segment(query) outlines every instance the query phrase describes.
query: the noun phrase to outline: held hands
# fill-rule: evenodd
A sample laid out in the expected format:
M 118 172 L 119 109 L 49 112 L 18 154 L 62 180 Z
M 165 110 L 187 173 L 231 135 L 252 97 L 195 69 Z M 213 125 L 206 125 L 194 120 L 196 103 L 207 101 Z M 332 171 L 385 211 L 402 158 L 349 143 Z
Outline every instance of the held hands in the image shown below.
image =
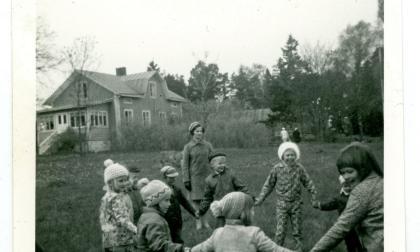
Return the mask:
M 319 200 L 318 201 L 314 195 L 311 200 L 312 207 L 316 209 L 320 209 L 321 208 L 320 204 L 321 206 L 321 202 Z
M 184 247 L 184 252 L 190 252 L 191 250 L 192 249 L 188 247 Z
M 189 181 L 185 182 L 184 183 L 185 188 L 189 191 L 191 191 L 191 182 Z
M 195 219 L 199 219 L 200 218 L 200 214 L 199 210 L 196 210 L 195 214 L 194 215 Z
M 254 206 L 260 206 L 262 204 L 262 200 L 261 200 L 258 198 L 257 197 L 254 201 Z

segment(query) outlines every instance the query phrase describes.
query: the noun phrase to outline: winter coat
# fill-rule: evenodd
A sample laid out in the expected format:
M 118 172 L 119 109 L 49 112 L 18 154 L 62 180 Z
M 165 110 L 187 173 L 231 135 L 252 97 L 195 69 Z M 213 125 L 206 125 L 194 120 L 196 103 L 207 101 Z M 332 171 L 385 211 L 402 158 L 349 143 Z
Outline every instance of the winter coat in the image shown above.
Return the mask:
M 175 241 L 174 235 L 182 229 L 183 221 L 182 222 L 181 206 L 183 206 L 191 215 L 195 216 L 195 209 L 191 204 L 186 198 L 181 189 L 174 185 L 170 186 L 173 192 L 170 199 L 171 204 L 164 216 L 169 226 L 171 233 L 172 240 Z
M 184 251 L 182 244 L 173 243 L 171 239 L 169 227 L 167 222 L 164 218 L 159 211 L 154 208 L 144 207 L 143 209 L 143 213 L 140 218 L 138 224 L 138 232 L 136 237 L 138 250 L 142 252 L 179 252 Z
M 384 239 L 383 222 L 383 179 L 374 172 L 362 181 L 351 191 L 346 207 L 336 222 L 328 231 L 317 243 L 312 249 L 313 252 L 322 251 L 329 251 L 333 248 L 347 235 L 349 231 L 355 227 L 362 244 L 366 250 L 366 251 L 373 252 L 383 251 L 384 247 L 383 243 Z
M 214 231 L 210 238 L 203 242 L 197 245 L 190 250 L 193 252 L 257 252 L 255 251 L 264 252 L 290 252 L 292 251 L 279 246 L 269 238 L 265 234 L 260 228 L 253 226 L 244 226 L 240 220 L 227 219 L 224 227 L 219 228 Z
M 199 200 L 203 199 L 204 195 L 204 180 L 211 172 L 208 158 L 212 154 L 213 150 L 212 145 L 208 142 L 204 140 L 197 142 L 194 140 L 192 140 L 184 146 L 183 155 L 182 168 L 183 182 L 191 182 L 191 191 L 190 196 L 191 200 Z
M 243 193 L 249 194 L 249 191 L 246 185 L 238 178 L 236 176 L 227 166 L 222 173 L 218 174 L 214 172 L 208 176 L 205 180 L 205 189 L 204 198 L 201 202 L 199 211 L 200 215 L 205 214 L 209 208 L 211 203 L 215 200 L 219 200 L 223 198 L 227 194 L 231 192 L 238 191 L 245 192 Z
M 142 213 L 142 210 L 145 205 L 141 197 L 139 190 L 133 189 L 129 191 L 128 194 L 131 200 L 133 209 L 133 223 L 136 225 Z
M 132 215 L 130 214 L 131 206 L 127 204 L 130 201 L 127 201 L 128 196 L 124 193 L 117 193 L 112 191 L 108 191 L 102 198 L 101 202 L 100 211 L 100 222 L 102 233 L 103 248 L 109 248 L 121 246 L 134 244 L 134 236 L 137 229 L 133 222 Z

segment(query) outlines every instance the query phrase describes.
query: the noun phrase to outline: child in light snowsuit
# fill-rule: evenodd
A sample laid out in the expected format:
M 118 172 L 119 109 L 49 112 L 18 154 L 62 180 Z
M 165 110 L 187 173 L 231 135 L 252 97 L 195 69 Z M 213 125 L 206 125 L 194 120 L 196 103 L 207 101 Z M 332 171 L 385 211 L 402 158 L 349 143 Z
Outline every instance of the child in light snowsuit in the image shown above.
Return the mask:
M 208 210 L 213 200 L 220 200 L 222 197 L 231 192 L 238 191 L 249 194 L 249 191 L 247 187 L 233 172 L 233 171 L 226 166 L 226 155 L 222 153 L 217 153 L 210 156 L 209 159 L 210 165 L 213 169 L 213 173 L 208 176 L 205 181 L 205 189 L 204 198 L 201 203 L 198 212 L 200 216 L 204 215 Z M 216 223 L 216 228 L 224 225 L 224 216 L 214 216 L 217 218 Z
M 211 252 L 215 251 L 220 252 L 229 252 L 233 251 L 250 252 L 291 252 L 291 251 L 278 245 L 265 235 L 265 233 L 259 228 L 255 226 L 251 226 L 254 213 L 252 197 L 242 192 L 231 192 L 226 195 L 219 201 L 214 201 L 210 207 L 214 215 L 221 215 L 226 217 L 226 223 L 224 227 L 217 228 L 207 240 L 197 245 L 190 250 L 193 252 Z
M 143 201 L 146 203 L 146 207 L 143 208 L 143 212 L 140 218 L 137 226 L 138 228 L 138 232 L 136 238 L 139 251 L 144 252 L 151 252 L 153 251 L 158 252 L 162 251 L 181 252 L 189 250 L 188 248 L 184 248 L 182 244 L 172 242 L 170 231 L 168 224 L 164 217 L 165 214 L 170 206 L 170 199 L 172 192 L 170 188 L 164 183 L 158 180 L 152 180 L 140 190 Z
M 109 252 L 113 251 L 130 252 L 135 251 L 134 236 L 138 230 L 133 223 L 132 214 L 132 206 L 129 205 L 125 199 L 126 195 L 126 191 L 129 186 L 128 171 L 125 167 L 116 163 L 114 163 L 107 166 L 104 171 L 104 181 L 107 186 L 107 190 L 101 201 L 100 212 L 100 222 L 102 233 L 102 242 L 104 251 Z
M 285 240 L 287 224 L 288 219 L 290 218 L 292 227 L 292 233 L 297 251 L 302 251 L 302 220 L 301 222 L 302 212 L 301 208 L 302 204 L 301 184 L 312 194 L 312 204 L 316 203 L 316 189 L 309 175 L 306 170 L 298 161 L 300 157 L 300 152 L 298 146 L 294 143 L 290 142 L 286 142 L 281 144 L 278 150 L 278 155 L 281 161 L 273 167 L 268 176 L 264 184 L 260 194 L 257 198 L 255 205 L 260 205 L 264 200 L 272 191 L 275 187 L 277 196 L 276 213 L 277 224 L 275 236 L 275 241 L 282 246 Z
M 349 196 L 351 189 L 345 182 L 344 177 L 340 175 L 339 178 L 340 183 L 342 186 L 339 196 L 337 196 L 330 200 L 326 202 L 316 202 L 319 203 L 315 205 L 315 208 L 325 211 L 338 210 L 339 215 L 342 213 L 346 206 Z M 356 232 L 353 228 L 347 235 L 344 239 L 346 244 L 347 250 L 349 252 L 362 252 L 364 251 Z
M 181 205 L 186 210 L 192 215 L 197 218 L 196 209 L 192 205 L 187 199 L 184 194 L 179 187 L 175 185 L 176 179 L 179 175 L 179 174 L 175 168 L 171 166 L 165 166 L 161 169 L 161 173 L 165 182 L 172 190 L 172 194 L 170 200 L 171 204 L 164 216 L 168 223 L 171 234 L 172 240 L 173 242 L 183 244 L 184 242 L 182 239 L 181 234 L 183 222 L 181 212 Z

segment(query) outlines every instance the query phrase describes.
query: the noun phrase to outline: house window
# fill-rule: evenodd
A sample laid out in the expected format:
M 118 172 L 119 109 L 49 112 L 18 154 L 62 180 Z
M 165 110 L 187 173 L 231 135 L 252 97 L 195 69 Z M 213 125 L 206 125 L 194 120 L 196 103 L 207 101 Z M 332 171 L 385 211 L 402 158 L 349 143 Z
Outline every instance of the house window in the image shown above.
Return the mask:
M 41 131 L 54 130 L 54 121 L 52 116 L 48 116 L 50 117 L 46 117 L 42 119 L 41 120 L 39 126 L 40 124 L 40 129 Z
M 94 111 L 96 112 L 92 112 L 90 116 L 90 125 L 93 127 L 107 127 L 107 111 Z
M 59 115 L 58 118 L 58 124 L 62 125 L 60 124 L 62 124 L 61 118 L 61 115 Z
M 166 113 L 164 112 L 159 112 L 159 117 L 163 122 L 166 118 Z
M 173 103 L 172 101 L 171 106 L 175 108 L 178 107 L 178 103 L 174 102 Z
M 71 127 L 80 127 L 78 126 L 85 127 L 86 125 L 86 112 L 72 112 L 74 113 L 70 113 L 70 123 Z
M 124 118 L 126 123 L 129 123 L 133 121 L 133 109 L 124 109 Z
M 87 84 L 84 80 L 83 82 L 79 82 L 78 91 L 80 95 L 81 98 L 86 99 L 87 99 L 88 95 L 87 94 L 88 90 L 87 89 Z
M 63 115 L 63 124 L 67 124 L 66 115 Z
M 154 82 L 150 82 L 149 86 L 150 96 L 151 98 L 155 98 L 156 96 L 157 91 L 156 90 L 156 83 Z
M 146 126 L 150 126 L 151 124 L 151 115 L 149 110 L 144 110 L 142 111 L 143 125 Z

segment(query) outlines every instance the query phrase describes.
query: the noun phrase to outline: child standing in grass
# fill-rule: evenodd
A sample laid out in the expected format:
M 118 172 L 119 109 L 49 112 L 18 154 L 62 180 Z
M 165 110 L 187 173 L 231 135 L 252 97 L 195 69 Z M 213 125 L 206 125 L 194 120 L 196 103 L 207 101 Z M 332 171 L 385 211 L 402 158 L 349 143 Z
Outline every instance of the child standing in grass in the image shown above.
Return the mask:
M 260 194 L 256 200 L 255 205 L 260 205 L 264 200 L 272 191 L 275 187 L 277 195 L 276 214 L 277 224 L 275 236 L 276 243 L 283 246 L 285 240 L 287 224 L 288 219 L 290 218 L 292 227 L 292 233 L 295 243 L 296 251 L 302 251 L 302 212 L 301 208 L 302 204 L 301 184 L 312 194 L 312 204 L 314 205 L 316 201 L 316 189 L 309 175 L 304 167 L 299 163 L 300 151 L 297 145 L 291 142 L 286 142 L 281 144 L 278 150 L 278 157 L 280 158 L 280 162 L 275 165 L 270 172 L 264 184 Z
M 338 210 L 339 215 L 342 213 L 346 206 L 351 190 L 350 186 L 346 183 L 344 178 L 341 174 L 339 177 L 340 184 L 342 185 L 339 196 L 337 196 L 330 200 L 326 202 L 318 202 L 314 207 L 324 211 Z M 351 229 L 344 239 L 348 252 L 362 252 L 364 251 L 356 232 L 354 229 Z
M 129 174 L 130 185 L 128 189 L 128 195 L 131 201 L 131 202 L 133 209 L 133 218 L 134 224 L 137 224 L 139 218 L 140 218 L 142 211 L 142 209 L 145 205 L 141 197 L 140 192 L 138 189 L 137 184 L 140 179 L 140 170 L 138 167 L 134 166 L 128 166 Z
M 199 217 L 191 203 L 187 199 L 184 194 L 181 190 L 175 183 L 177 178 L 179 174 L 175 168 L 171 166 L 165 166 L 161 169 L 161 173 L 165 182 L 172 190 L 172 194 L 170 200 L 171 204 L 164 216 L 168 223 L 171 234 L 172 240 L 173 242 L 183 244 L 184 242 L 182 239 L 181 234 L 183 222 L 181 212 L 181 205 L 186 210 L 192 215 L 197 218 Z
M 127 195 L 125 193 L 130 184 L 128 176 L 129 174 L 128 170 L 123 166 L 117 163 L 114 163 L 107 166 L 104 171 L 104 181 L 107 186 L 107 190 L 101 201 L 100 212 L 100 221 L 102 233 L 102 239 L 103 247 L 105 252 L 130 252 L 135 251 L 134 240 L 134 236 L 137 232 L 137 228 L 133 223 L 131 206 L 127 205 L 127 201 L 123 198 Z
M 252 197 L 242 192 L 231 192 L 223 197 L 220 201 L 214 201 L 211 205 L 211 209 L 214 215 L 221 215 L 226 217 L 226 225 L 223 227 L 217 228 L 207 240 L 197 245 L 190 250 L 193 252 L 211 252 L 215 251 L 220 252 L 229 252 L 233 251 L 250 252 L 254 252 L 258 251 L 263 252 L 291 252 L 291 251 L 278 245 L 265 235 L 261 229 L 252 225 L 252 220 L 254 215 L 253 202 L 254 204 Z
M 208 176 L 205 181 L 204 199 L 202 201 L 198 212 L 200 216 L 204 215 L 208 210 L 213 200 L 220 200 L 224 196 L 229 193 L 235 191 L 240 191 L 249 194 L 247 186 L 227 167 L 226 162 L 226 155 L 223 153 L 215 153 L 209 157 L 210 165 L 214 172 Z M 217 219 L 216 224 L 216 228 L 224 226 L 224 216 L 218 215 L 220 216 L 215 216 Z
M 138 248 L 141 252 L 163 251 L 180 252 L 187 251 L 190 249 L 185 247 L 181 244 L 172 242 L 168 224 L 164 217 L 163 217 L 170 207 L 171 189 L 164 183 L 158 180 L 153 180 L 141 189 L 141 195 L 147 206 L 143 208 L 143 212 L 138 223 L 138 233 L 136 237 Z

